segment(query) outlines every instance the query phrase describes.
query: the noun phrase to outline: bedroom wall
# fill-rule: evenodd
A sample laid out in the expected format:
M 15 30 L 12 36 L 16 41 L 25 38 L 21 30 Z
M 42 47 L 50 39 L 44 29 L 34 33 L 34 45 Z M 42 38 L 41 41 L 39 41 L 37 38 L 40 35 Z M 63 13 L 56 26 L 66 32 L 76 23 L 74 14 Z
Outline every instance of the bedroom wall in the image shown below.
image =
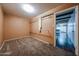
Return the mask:
M 54 46 L 54 34 L 55 24 L 55 20 L 54 13 L 58 11 L 59 11 L 72 7 L 76 5 L 77 4 L 64 4 L 62 5 L 61 5 L 57 7 L 46 12 L 35 17 L 31 20 L 31 35 L 35 37 L 40 38 L 40 40 L 47 42 Z M 53 13 L 53 15 L 49 17 L 46 17 L 42 19 L 42 28 L 41 33 L 38 28 L 39 28 L 39 20 L 42 18 L 40 17 Z
M 1 5 L 0 6 L 0 47 L 2 45 L 3 39 L 3 13 Z
M 17 17 L 19 16 L 7 15 L 7 14 L 3 17 L 5 17 L 4 20 L 4 28 L 5 26 L 4 31 L 4 40 L 6 40 L 16 38 L 27 36 L 29 36 L 30 31 L 29 30 L 29 20 L 27 18 Z

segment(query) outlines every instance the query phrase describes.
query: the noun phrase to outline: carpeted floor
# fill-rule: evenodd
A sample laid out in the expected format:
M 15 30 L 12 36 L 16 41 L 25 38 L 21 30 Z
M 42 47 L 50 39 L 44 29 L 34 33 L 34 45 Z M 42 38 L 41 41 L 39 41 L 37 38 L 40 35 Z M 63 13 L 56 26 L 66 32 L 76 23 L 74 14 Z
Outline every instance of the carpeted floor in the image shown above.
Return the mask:
M 68 51 L 66 51 L 62 49 L 56 48 L 51 47 L 53 46 L 47 45 L 33 38 L 29 37 L 28 37 L 26 38 L 25 38 L 14 40 L 9 41 L 5 42 L 4 46 L 3 47 L 0 51 L 0 55 L 3 56 L 70 56 L 74 55 L 74 54 Z

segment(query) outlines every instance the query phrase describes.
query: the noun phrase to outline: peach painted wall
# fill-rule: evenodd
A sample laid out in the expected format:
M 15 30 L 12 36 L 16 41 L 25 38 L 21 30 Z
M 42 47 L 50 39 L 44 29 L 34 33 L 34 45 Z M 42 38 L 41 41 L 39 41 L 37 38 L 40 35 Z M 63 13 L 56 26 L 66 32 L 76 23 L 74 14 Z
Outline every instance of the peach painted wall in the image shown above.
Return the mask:
M 39 28 L 39 19 L 37 17 L 37 20 L 32 22 L 31 25 L 31 35 L 34 36 L 38 37 L 39 38 L 43 39 L 43 41 L 50 42 L 52 45 L 53 43 L 52 44 L 53 40 L 52 38 L 54 38 L 54 32 L 53 34 L 54 31 L 53 26 L 54 28 L 53 23 L 54 23 L 53 19 L 54 21 L 54 16 L 50 16 L 50 17 L 42 19 L 42 29 L 40 33 Z
M 29 36 L 29 31 L 30 33 L 29 28 L 29 20 L 25 18 L 22 18 L 17 16 L 9 15 L 5 15 L 4 18 L 5 16 L 4 23 L 4 28 L 5 26 L 4 31 L 4 38 L 5 40 L 9 39 L 22 37 L 27 36 Z
M 3 14 L 1 4 L 0 7 L 0 47 L 3 41 Z
M 39 19 L 41 19 L 41 17 L 47 15 L 51 13 L 55 13 L 55 12 L 59 11 L 72 7 L 76 5 L 77 4 L 64 4 L 62 5 L 61 5 L 57 7 L 46 12 L 35 17 L 31 20 L 31 35 L 36 37 L 41 38 L 41 40 L 48 42 L 53 45 L 54 45 L 54 35 L 55 23 L 54 25 L 55 21 L 54 23 L 55 19 L 54 14 L 52 16 L 43 18 L 42 21 L 42 29 L 40 34 L 38 27 L 40 26 L 38 26 L 39 22 Z

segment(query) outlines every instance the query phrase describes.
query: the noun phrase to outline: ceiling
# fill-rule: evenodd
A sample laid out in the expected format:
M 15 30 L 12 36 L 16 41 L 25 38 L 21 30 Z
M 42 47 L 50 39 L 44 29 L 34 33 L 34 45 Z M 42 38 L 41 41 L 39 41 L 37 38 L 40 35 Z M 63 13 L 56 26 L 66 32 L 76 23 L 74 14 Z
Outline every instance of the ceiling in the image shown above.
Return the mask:
M 37 10 L 33 13 L 28 13 L 24 11 L 21 7 L 21 4 L 23 3 L 3 3 L 2 5 L 4 13 L 9 14 L 10 14 L 23 17 L 34 17 L 49 10 L 56 7 L 57 6 L 61 4 L 55 3 L 30 3 L 30 5 L 31 5 Z

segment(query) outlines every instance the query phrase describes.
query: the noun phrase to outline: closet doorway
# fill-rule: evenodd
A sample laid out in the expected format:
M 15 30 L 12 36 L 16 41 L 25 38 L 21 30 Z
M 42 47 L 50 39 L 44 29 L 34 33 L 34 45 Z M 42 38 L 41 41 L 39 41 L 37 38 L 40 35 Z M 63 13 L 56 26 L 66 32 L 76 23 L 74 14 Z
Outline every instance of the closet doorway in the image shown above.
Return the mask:
M 77 50 L 76 46 L 77 48 L 77 41 L 78 43 L 77 39 L 78 41 L 77 35 L 78 37 L 77 28 L 76 16 L 77 12 L 76 14 L 76 8 L 74 7 L 60 12 L 58 12 L 56 14 L 56 24 L 55 22 L 56 26 L 55 31 L 56 38 L 55 36 L 56 42 L 55 40 L 56 45 L 55 43 L 56 47 L 64 49 L 69 51 L 75 54 L 76 53 L 77 55 L 76 51 L 77 53 L 76 48 Z M 76 42 L 76 43 L 75 44 L 75 42 Z

